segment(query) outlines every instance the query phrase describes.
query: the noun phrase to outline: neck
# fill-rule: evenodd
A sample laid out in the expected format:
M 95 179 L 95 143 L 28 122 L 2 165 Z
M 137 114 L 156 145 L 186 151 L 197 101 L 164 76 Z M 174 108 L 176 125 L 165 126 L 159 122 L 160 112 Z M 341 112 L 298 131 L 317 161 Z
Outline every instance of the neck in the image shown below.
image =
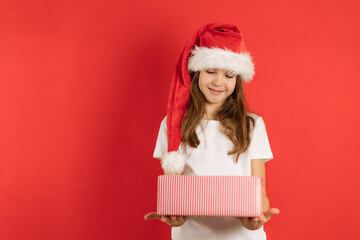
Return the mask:
M 205 113 L 203 117 L 203 119 L 208 120 L 218 120 L 217 114 L 220 107 L 220 104 L 212 104 L 206 103 L 205 106 Z

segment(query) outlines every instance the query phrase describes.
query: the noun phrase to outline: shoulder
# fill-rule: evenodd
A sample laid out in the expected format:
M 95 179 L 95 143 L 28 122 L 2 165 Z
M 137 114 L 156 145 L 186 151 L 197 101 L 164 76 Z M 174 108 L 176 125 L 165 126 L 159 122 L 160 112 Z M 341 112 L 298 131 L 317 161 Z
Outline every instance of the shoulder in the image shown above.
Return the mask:
M 251 135 L 252 136 L 262 136 L 266 134 L 266 126 L 262 116 L 258 115 L 254 113 L 248 113 L 254 120 L 254 125 L 252 126 Z
M 263 118 L 259 115 L 251 112 L 246 112 L 247 115 L 253 118 L 255 123 L 255 127 L 259 125 L 264 124 Z
M 246 112 L 246 116 L 247 115 L 251 117 L 255 119 L 253 120 L 259 119 L 257 118 L 261 118 L 261 116 L 257 114 L 250 112 Z
M 162 121 L 161 123 L 161 127 L 166 129 L 167 127 L 167 116 L 165 116 Z

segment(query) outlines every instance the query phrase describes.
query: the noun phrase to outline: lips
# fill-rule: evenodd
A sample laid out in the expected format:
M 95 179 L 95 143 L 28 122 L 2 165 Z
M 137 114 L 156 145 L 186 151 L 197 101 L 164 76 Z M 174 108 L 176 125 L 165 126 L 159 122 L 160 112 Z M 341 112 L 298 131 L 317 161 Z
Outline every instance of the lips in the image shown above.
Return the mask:
M 210 88 L 209 89 L 212 94 L 218 95 L 224 92 L 223 90 L 218 90 Z

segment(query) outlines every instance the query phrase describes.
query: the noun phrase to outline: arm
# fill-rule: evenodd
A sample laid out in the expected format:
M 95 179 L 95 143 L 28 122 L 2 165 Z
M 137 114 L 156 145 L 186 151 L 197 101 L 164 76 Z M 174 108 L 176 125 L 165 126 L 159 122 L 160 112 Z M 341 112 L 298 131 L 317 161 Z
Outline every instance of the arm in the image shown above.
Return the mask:
M 265 170 L 265 163 L 263 159 L 252 159 L 251 162 L 251 176 L 255 176 L 262 177 L 263 181 L 263 195 L 262 193 L 263 201 L 263 212 L 267 212 L 269 209 L 269 201 L 267 197 L 266 191 Z
M 242 222 L 243 226 L 250 230 L 256 230 L 260 228 L 265 222 L 269 221 L 272 215 L 277 214 L 279 213 L 279 209 L 275 208 L 269 208 L 270 204 L 266 194 L 265 175 L 265 164 L 264 159 L 252 159 L 251 162 L 251 175 L 254 176 L 258 176 L 263 178 L 263 212 L 260 217 L 251 218 L 243 217 L 237 218 Z

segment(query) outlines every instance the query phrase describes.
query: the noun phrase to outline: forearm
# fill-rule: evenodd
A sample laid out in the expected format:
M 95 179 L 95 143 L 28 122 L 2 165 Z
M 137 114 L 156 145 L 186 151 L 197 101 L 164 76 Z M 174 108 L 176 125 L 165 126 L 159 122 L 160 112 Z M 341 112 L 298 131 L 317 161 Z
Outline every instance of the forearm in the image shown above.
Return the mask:
M 266 195 L 263 195 L 262 212 L 267 212 L 269 210 L 270 204 L 268 199 Z

